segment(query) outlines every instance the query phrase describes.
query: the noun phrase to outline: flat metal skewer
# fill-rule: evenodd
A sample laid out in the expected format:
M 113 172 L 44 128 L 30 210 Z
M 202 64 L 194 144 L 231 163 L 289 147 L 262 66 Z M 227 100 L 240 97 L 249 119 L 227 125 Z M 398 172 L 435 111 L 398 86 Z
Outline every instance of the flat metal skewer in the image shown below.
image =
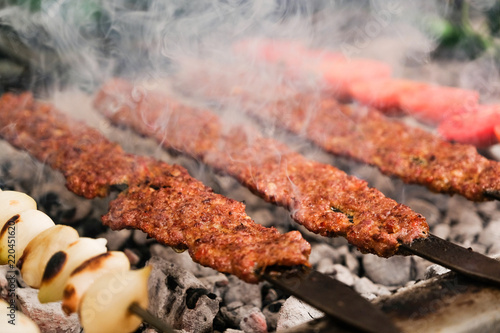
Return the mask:
M 474 250 L 457 245 L 430 234 L 427 238 L 418 239 L 409 244 L 400 244 L 401 255 L 407 253 L 414 254 L 469 277 L 485 282 L 493 283 L 500 286 L 500 261 L 494 259 L 473 251 Z
M 133 302 L 129 307 L 129 311 L 133 313 L 158 330 L 163 333 L 175 333 L 174 329 L 149 312 L 149 311 L 143 308 L 137 303 Z
M 263 279 L 323 312 L 330 317 L 340 326 L 345 327 L 347 331 L 375 333 L 381 332 L 381 328 L 385 333 L 396 333 L 401 332 L 387 316 L 382 311 L 351 288 L 343 283 L 317 271 L 310 268 L 301 267 L 296 269 L 288 269 L 281 271 L 266 271 L 262 276 Z

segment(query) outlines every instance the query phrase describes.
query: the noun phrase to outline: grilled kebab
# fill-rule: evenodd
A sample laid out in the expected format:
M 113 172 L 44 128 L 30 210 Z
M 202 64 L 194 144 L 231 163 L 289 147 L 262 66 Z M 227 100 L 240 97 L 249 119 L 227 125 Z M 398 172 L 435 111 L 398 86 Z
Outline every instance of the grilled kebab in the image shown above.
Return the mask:
M 220 118 L 212 111 L 189 106 L 174 98 L 165 96 L 164 91 L 139 88 L 124 80 L 116 79 L 110 81 L 102 87 L 95 100 L 95 106 L 115 123 L 130 126 L 142 135 L 154 137 L 166 148 L 180 151 L 202 161 L 217 170 L 231 175 L 256 194 L 268 201 L 283 206 L 291 212 L 294 219 L 311 231 L 326 236 L 343 236 L 363 252 L 375 253 L 385 257 L 395 254 L 400 243 L 410 243 L 417 238 L 425 238 L 428 233 L 428 227 L 423 216 L 385 196 L 377 190 L 369 187 L 365 181 L 355 178 L 332 166 L 309 160 L 276 140 L 262 136 L 256 131 L 243 126 L 225 126 Z
M 180 249 L 188 249 L 194 261 L 222 272 L 234 274 L 245 281 L 255 283 L 261 278 L 256 272 L 270 266 L 281 266 L 308 265 L 310 246 L 296 230 L 282 235 L 274 228 L 266 228 L 254 222 L 245 213 L 244 204 L 217 194 L 200 182 L 192 178 L 184 168 L 149 158 L 125 153 L 120 146 L 107 140 L 100 132 L 68 117 L 54 108 L 51 104 L 34 100 L 30 93 L 20 95 L 4 94 L 0 99 L 0 136 L 16 147 L 27 151 L 36 158 L 63 173 L 67 181 L 67 187 L 75 193 L 90 198 L 106 195 L 113 186 L 127 184 L 129 188 L 122 192 L 110 204 L 110 210 L 103 218 L 103 223 L 114 229 L 131 228 L 140 229 L 163 244 Z
M 269 82 L 253 76 L 248 71 L 239 73 L 236 78 L 233 71 L 229 74 L 220 71 L 207 73 L 206 64 L 191 70 L 197 70 L 204 79 L 198 86 L 191 85 L 189 90 L 220 103 L 234 103 L 256 118 L 275 125 L 308 139 L 329 153 L 347 157 L 376 167 L 384 174 L 398 177 L 407 183 L 424 185 L 433 192 L 461 195 L 472 201 L 484 201 L 500 196 L 500 163 L 486 158 L 479 154 L 474 146 L 446 141 L 422 128 L 408 125 L 401 120 L 387 117 L 372 108 L 339 103 L 335 98 L 326 94 L 315 92 L 307 87 L 296 88 Z

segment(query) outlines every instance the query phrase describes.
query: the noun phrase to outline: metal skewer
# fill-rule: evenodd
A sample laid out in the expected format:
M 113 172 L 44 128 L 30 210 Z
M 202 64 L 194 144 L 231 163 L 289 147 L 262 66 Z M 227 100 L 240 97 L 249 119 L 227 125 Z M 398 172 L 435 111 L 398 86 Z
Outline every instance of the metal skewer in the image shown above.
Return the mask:
M 500 261 L 494 259 L 460 246 L 430 234 L 427 238 L 418 239 L 409 244 L 400 244 L 400 250 L 401 254 L 414 254 L 469 277 L 482 281 L 500 285 Z
M 299 267 L 294 269 L 288 268 L 281 271 L 268 270 L 261 275 L 263 279 L 323 312 L 330 317 L 333 322 L 348 331 L 375 333 L 379 333 L 382 326 L 385 333 L 396 333 L 401 332 L 386 315 L 382 311 L 351 288 L 345 284 L 324 274 L 307 267 Z
M 163 333 L 175 333 L 174 329 L 170 326 L 163 322 L 158 318 L 152 314 L 147 310 L 143 308 L 137 303 L 133 302 L 135 303 L 130 304 L 129 311 L 133 313 L 158 330 Z

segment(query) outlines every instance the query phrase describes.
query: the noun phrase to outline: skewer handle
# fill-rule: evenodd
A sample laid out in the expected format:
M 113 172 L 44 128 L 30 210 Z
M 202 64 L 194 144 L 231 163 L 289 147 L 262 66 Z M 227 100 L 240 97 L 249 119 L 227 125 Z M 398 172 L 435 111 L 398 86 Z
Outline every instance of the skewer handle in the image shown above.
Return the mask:
M 141 318 L 155 328 L 161 332 L 166 333 L 175 333 L 174 329 L 170 326 L 163 322 L 158 318 L 156 317 L 147 310 L 143 308 L 136 303 L 135 302 L 130 305 L 129 310 L 130 311 Z

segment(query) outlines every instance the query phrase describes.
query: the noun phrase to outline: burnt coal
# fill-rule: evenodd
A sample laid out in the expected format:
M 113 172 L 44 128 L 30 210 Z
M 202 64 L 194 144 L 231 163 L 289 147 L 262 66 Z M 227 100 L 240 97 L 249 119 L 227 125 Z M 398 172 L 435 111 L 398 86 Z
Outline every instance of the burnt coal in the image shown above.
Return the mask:
M 219 305 L 220 301 L 215 294 L 210 293 L 198 279 L 189 272 L 181 268 L 158 257 L 153 257 L 149 262 L 153 267 L 150 279 L 150 311 L 166 322 L 171 324 L 175 329 L 182 329 L 187 332 L 211 332 L 214 324 L 214 319 L 219 310 Z
M 313 319 L 319 318 L 325 316 L 322 312 L 306 304 L 299 300 L 294 297 L 289 297 L 286 301 L 281 308 L 279 314 L 277 325 L 277 331 L 281 330 L 291 328 L 310 321 Z

